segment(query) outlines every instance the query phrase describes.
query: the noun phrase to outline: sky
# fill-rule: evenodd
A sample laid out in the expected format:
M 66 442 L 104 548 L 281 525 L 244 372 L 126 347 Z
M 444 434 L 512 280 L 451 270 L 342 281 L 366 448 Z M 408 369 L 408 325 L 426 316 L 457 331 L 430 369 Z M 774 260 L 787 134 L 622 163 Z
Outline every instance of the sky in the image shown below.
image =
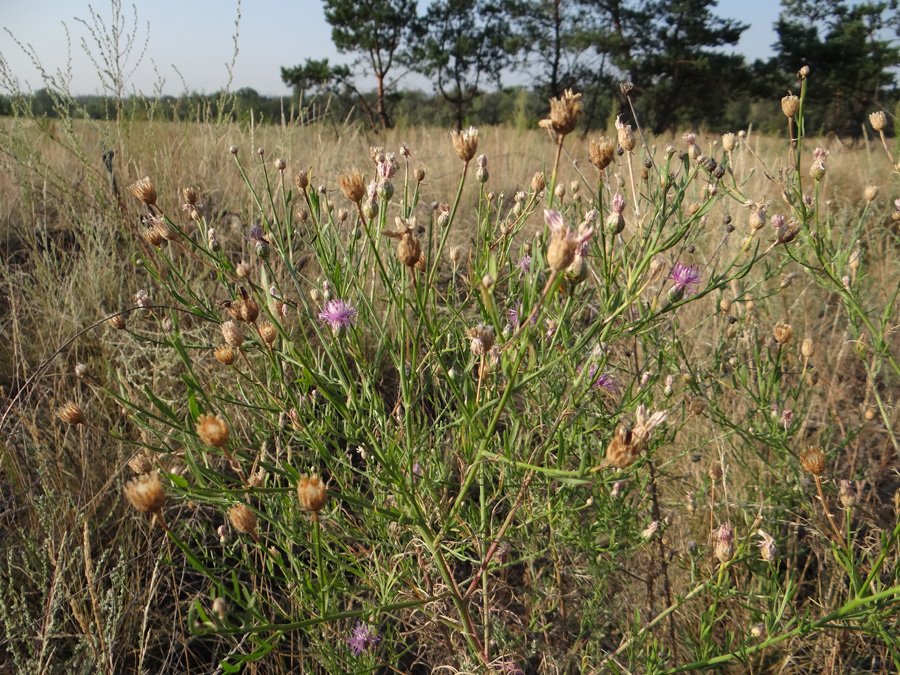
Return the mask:
M 121 32 L 123 36 L 133 32 L 137 13 L 137 36 L 122 70 L 126 75 L 126 93 L 181 95 L 186 92 L 210 93 L 223 89 L 229 82 L 228 67 L 233 58 L 237 0 L 134 0 L 134 4 L 121 2 Z M 103 0 L 0 0 L 0 94 L 4 93 L 3 63 L 21 91 L 31 91 L 45 86 L 39 71 L 34 65 L 35 58 L 47 73 L 67 80 L 72 94 L 101 94 L 105 91 L 96 67 L 84 50 L 85 44 L 102 68 L 103 64 L 92 30 L 91 7 L 108 29 L 113 26 L 112 9 L 116 2 Z M 320 0 L 242 0 L 240 7 L 236 56 L 230 89 L 249 87 L 266 96 L 290 95 L 290 89 L 280 80 L 280 67 L 302 64 L 307 58 L 328 58 L 331 63 L 351 63 L 353 56 L 338 54 L 330 40 L 330 27 L 326 22 Z M 771 57 L 776 36 L 772 28 L 780 10 L 779 0 L 719 0 L 716 12 L 720 17 L 736 19 L 749 25 L 735 51 L 742 53 L 750 60 Z M 409 75 L 400 86 L 429 89 L 428 82 Z

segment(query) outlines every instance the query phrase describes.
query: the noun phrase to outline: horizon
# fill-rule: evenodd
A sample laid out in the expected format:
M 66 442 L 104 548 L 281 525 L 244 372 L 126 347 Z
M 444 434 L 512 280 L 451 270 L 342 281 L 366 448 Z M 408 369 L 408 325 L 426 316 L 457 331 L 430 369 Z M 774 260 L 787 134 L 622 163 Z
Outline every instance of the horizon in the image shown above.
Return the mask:
M 281 81 L 279 68 L 296 66 L 308 59 L 328 58 L 331 64 L 353 64 L 353 55 L 340 54 L 331 41 L 331 28 L 326 22 L 322 3 L 309 0 L 291 4 L 270 0 L 228 4 L 228 11 L 222 11 L 222 3 L 206 0 L 187 3 L 162 0 L 153 3 L 137 2 L 137 36 L 125 69 L 134 69 L 126 79 L 125 94 L 181 96 L 189 93 L 210 94 L 227 88 L 231 91 L 250 87 L 264 97 L 290 96 L 293 90 Z M 90 3 L 61 0 L 40 0 L 7 8 L 0 33 L 0 56 L 7 64 L 7 73 L 19 91 L 32 93 L 48 84 L 21 45 L 30 49 L 45 71 L 59 82 L 66 81 L 70 92 L 75 96 L 109 95 L 98 74 L 100 64 L 94 38 L 80 19 L 91 25 Z M 718 16 L 749 24 L 738 45 L 723 52 L 743 54 L 748 62 L 773 56 L 776 37 L 773 26 L 781 10 L 779 0 L 766 0 L 750 5 L 732 0 L 724 0 L 714 10 Z M 419 75 L 392 71 L 389 78 L 400 83 L 402 88 L 432 93 L 429 79 Z M 234 52 L 235 23 L 239 5 L 241 14 L 237 42 L 238 52 L 229 86 L 228 68 Z M 135 24 L 132 6 L 121 7 L 125 33 L 130 32 Z M 111 23 L 110 7 L 92 8 L 108 27 Z M 98 64 L 93 63 L 82 46 L 83 39 L 95 54 Z M 510 81 L 509 74 L 504 77 L 503 86 L 524 84 Z M 203 41 L 202 50 L 198 50 L 195 41 Z M 279 16 L 279 21 L 267 21 L 270 16 Z M 211 41 L 198 35 L 215 35 Z

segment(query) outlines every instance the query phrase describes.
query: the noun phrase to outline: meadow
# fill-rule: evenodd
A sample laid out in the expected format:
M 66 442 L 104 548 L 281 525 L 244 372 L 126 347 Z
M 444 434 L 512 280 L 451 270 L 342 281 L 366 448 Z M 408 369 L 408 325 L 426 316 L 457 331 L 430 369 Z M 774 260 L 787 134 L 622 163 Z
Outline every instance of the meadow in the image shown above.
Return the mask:
M 375 135 L 355 123 L 242 124 L 198 118 L 194 122 L 12 118 L 0 120 L 1 438 L 0 671 L 26 673 L 432 672 L 441 673 L 893 673 L 900 671 L 897 605 L 900 593 L 897 437 L 900 209 L 892 119 L 876 112 L 862 140 L 806 135 L 801 105 L 815 74 L 803 80 L 801 98 L 771 99 L 785 113 L 783 136 L 760 136 L 751 128 L 649 136 L 621 121 L 604 132 L 580 133 L 577 94 L 553 100 L 541 129 L 485 128 L 460 132 L 412 126 Z

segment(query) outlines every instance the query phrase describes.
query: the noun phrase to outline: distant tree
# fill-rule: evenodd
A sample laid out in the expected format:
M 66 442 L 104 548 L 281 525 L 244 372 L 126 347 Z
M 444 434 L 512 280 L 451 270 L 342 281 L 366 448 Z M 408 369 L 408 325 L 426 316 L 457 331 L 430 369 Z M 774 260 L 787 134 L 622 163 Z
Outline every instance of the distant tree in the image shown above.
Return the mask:
M 414 69 L 434 79 L 434 89 L 453 107 L 457 128 L 462 129 L 466 109 L 480 92 L 482 80 L 488 80 L 499 86 L 500 74 L 509 61 L 507 42 L 509 28 L 504 14 L 496 3 L 485 0 L 437 0 L 429 8 L 412 50 Z
M 712 13 L 717 0 L 658 0 L 643 4 L 643 11 L 634 15 L 641 24 L 640 30 L 633 31 L 633 41 L 620 63 L 635 85 L 650 126 L 656 134 L 680 124 L 696 125 L 703 121 L 712 122 L 739 88 L 746 86 L 749 77 L 743 56 L 721 52 L 721 48 L 736 44 L 747 26 L 734 20 L 718 17 Z
M 896 1 L 852 4 L 843 0 L 782 0 L 783 10 L 775 27 L 778 34 L 776 62 L 783 72 L 793 75 L 805 64 L 810 68 L 810 83 L 808 87 L 806 112 L 812 125 L 857 135 L 868 113 L 881 102 L 896 83 L 895 69 L 900 63 L 900 52 L 896 40 L 900 26 Z M 786 84 L 794 84 L 791 76 Z
M 383 129 L 390 127 L 391 122 L 386 103 L 386 77 L 391 68 L 404 52 L 406 41 L 417 22 L 417 0 L 324 0 L 326 21 L 332 26 L 332 39 L 339 52 L 361 53 L 361 60 L 368 61 L 368 69 L 376 79 L 376 113 Z
M 348 80 L 351 74 L 348 66 L 339 65 L 331 66 L 328 59 L 316 60 L 307 58 L 304 64 L 289 68 L 281 67 L 281 77 L 284 83 L 294 88 L 295 93 L 298 97 L 301 92 L 309 92 L 313 97 L 329 89 L 333 85 Z
M 535 75 L 545 96 L 559 97 L 566 88 L 579 88 L 586 70 L 585 59 L 592 54 L 593 16 L 575 0 L 505 0 L 500 6 L 508 14 L 511 26 L 512 44 L 525 63 L 538 67 Z

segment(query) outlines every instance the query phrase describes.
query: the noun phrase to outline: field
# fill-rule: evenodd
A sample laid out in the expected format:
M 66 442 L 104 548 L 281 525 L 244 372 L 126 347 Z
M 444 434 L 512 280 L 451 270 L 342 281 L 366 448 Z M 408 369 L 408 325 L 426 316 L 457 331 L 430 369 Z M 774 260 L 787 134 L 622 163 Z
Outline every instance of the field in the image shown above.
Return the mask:
M 897 673 L 900 588 L 898 494 L 898 221 L 894 141 L 870 127 L 862 140 L 805 137 L 801 106 L 778 138 L 724 129 L 652 138 L 625 127 L 582 136 L 576 128 L 578 101 L 567 98 L 553 105 L 545 129 L 484 128 L 452 137 L 448 130 L 411 127 L 374 135 L 353 124 L 272 125 L 11 118 L 0 121 L 1 438 L 0 671 L 28 673 L 500 672 L 505 673 Z

